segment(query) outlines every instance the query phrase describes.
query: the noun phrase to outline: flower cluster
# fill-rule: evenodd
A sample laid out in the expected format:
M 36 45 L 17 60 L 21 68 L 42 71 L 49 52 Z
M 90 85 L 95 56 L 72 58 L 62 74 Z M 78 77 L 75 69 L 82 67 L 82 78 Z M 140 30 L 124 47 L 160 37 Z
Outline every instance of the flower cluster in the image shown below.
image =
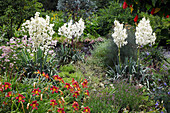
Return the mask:
M 28 111 L 31 110 L 38 110 L 40 105 L 40 101 L 46 100 L 46 98 L 48 98 L 47 100 L 48 106 L 47 104 L 47 109 L 51 110 L 55 110 L 60 113 L 65 113 L 65 111 L 68 111 L 67 107 L 63 107 L 66 105 L 63 103 L 69 103 L 64 100 L 70 100 L 71 97 L 71 102 L 69 102 L 72 107 L 71 106 L 71 110 L 75 112 L 78 111 L 78 112 L 81 111 L 88 113 L 90 113 L 90 108 L 87 106 L 85 107 L 84 108 L 81 100 L 85 99 L 86 100 L 89 96 L 89 91 L 87 90 L 88 82 L 86 79 L 80 83 L 72 78 L 73 79 L 69 82 L 68 80 L 68 83 L 63 80 L 59 75 L 54 75 L 52 79 L 50 76 L 50 80 L 45 76 L 48 76 L 49 75 L 43 72 L 42 73 L 38 70 L 33 74 L 37 74 L 39 76 L 39 80 L 43 79 L 53 83 L 55 84 L 49 84 L 43 88 L 38 84 L 35 82 L 33 83 L 33 87 L 30 87 L 28 93 L 27 91 L 27 96 L 24 96 L 26 93 L 19 93 L 14 90 L 11 86 L 13 85 L 8 82 L 0 83 L 0 94 L 1 92 L 4 96 L 4 105 L 5 105 L 9 102 L 5 99 L 17 100 L 16 103 L 24 105 L 26 105 L 26 102 L 28 102 L 26 107 Z M 60 91 L 63 90 L 64 88 L 64 91 Z M 15 91 L 10 91 L 13 90 Z
M 154 44 L 156 39 L 155 33 L 153 33 L 150 23 L 150 21 L 148 18 L 147 21 L 145 17 L 143 18 L 141 19 L 143 20 L 141 20 L 136 28 L 136 34 L 135 32 L 136 40 L 136 44 L 140 45 L 138 46 L 143 46 L 149 44 Z
M 72 36 L 76 37 L 74 38 L 79 38 L 82 34 L 85 28 L 84 22 L 82 18 L 77 22 L 76 21 L 73 25 L 73 20 L 70 20 L 70 22 L 66 23 L 61 27 L 60 27 L 58 31 L 59 33 L 57 34 L 62 35 L 68 38 L 68 39 L 72 39 Z
M 114 39 L 114 41 L 118 47 L 119 48 L 120 48 L 128 43 L 128 42 L 124 40 L 127 38 L 126 30 L 127 29 L 123 28 L 123 24 L 120 24 L 119 21 L 115 20 L 114 23 L 115 27 L 114 28 L 114 34 L 113 32 L 112 36 Z
M 33 52 L 36 52 L 38 48 L 39 46 L 41 50 L 45 51 L 45 55 L 46 54 L 50 47 L 49 46 L 51 43 L 53 34 L 55 33 L 53 29 L 54 24 L 50 24 L 50 17 L 46 15 L 46 19 L 45 19 L 41 17 L 39 17 L 40 12 L 37 12 L 36 11 L 34 19 L 32 16 L 31 20 L 27 20 L 26 22 L 22 24 L 22 31 L 26 32 L 27 31 L 29 33 L 30 39 L 28 39 L 32 41 L 32 47 L 31 47 Z

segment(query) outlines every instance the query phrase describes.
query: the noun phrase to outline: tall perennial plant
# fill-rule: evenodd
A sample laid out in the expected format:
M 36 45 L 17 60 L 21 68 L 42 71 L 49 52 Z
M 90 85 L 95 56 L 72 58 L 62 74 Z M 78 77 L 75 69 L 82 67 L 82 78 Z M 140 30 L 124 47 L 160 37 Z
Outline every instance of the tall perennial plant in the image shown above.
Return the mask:
M 126 30 L 127 29 L 123 28 L 123 24 L 120 24 L 119 21 L 115 20 L 114 23 L 115 27 L 114 28 L 114 34 L 113 32 L 112 37 L 115 39 L 113 39 L 118 48 L 118 49 L 119 63 L 120 61 L 120 48 L 125 45 L 127 45 L 128 42 L 126 40 L 127 37 Z
M 73 20 L 70 20 L 70 22 L 66 23 L 61 27 L 60 27 L 58 31 L 59 33 L 57 34 L 67 37 L 68 39 L 72 39 L 72 42 L 74 38 L 78 38 L 82 35 L 85 28 L 85 24 L 82 18 L 77 22 L 73 23 Z
M 54 32 L 53 28 L 54 24 L 50 24 L 50 18 L 47 14 L 45 19 L 41 17 L 39 17 L 40 12 L 37 12 L 36 11 L 34 19 L 32 16 L 31 20 L 27 20 L 26 22 L 22 24 L 22 29 L 23 31 L 28 33 L 30 37 L 29 40 L 32 41 L 31 46 L 32 44 L 31 48 L 32 52 L 37 52 L 39 47 L 40 47 L 40 49 L 44 51 L 46 55 L 50 47 L 49 45 L 52 43 L 52 37 L 55 32 Z
M 138 46 L 138 60 L 139 62 L 140 47 L 147 45 L 147 44 L 151 44 L 151 45 L 155 43 L 156 38 L 156 34 L 154 33 L 153 32 L 152 28 L 150 24 L 150 20 L 145 18 L 144 16 L 141 21 L 140 19 L 140 21 L 137 27 L 136 28 L 135 36 L 136 38 L 136 43 Z

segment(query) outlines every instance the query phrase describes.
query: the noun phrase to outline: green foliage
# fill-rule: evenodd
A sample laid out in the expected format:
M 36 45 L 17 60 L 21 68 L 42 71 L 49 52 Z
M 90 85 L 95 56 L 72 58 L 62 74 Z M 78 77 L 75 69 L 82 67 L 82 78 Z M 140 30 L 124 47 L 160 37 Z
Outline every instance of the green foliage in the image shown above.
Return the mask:
M 115 89 L 110 88 L 112 87 L 108 87 L 106 88 L 101 91 L 93 92 L 89 95 L 91 95 L 91 97 L 88 102 L 89 103 L 84 104 L 91 107 L 92 109 L 91 108 L 91 113 L 99 113 L 97 112 L 106 113 L 118 113 L 121 107 L 122 106 L 118 106 L 114 105 L 114 96 L 112 95 L 114 90 Z
M 92 55 L 94 59 L 95 60 L 97 60 L 101 63 L 98 65 L 108 66 L 106 65 L 113 66 L 116 62 L 117 64 L 117 59 L 118 49 L 116 45 L 113 41 L 113 39 L 109 39 L 103 42 L 104 43 L 99 44 L 96 46 L 95 47 L 94 51 L 92 51 Z M 127 27 L 127 33 L 128 35 L 127 40 L 128 44 L 120 49 L 120 51 L 121 61 L 124 62 L 125 58 L 126 57 L 130 57 L 128 58 L 133 57 L 131 58 L 136 59 L 137 55 L 137 46 L 135 42 L 135 35 L 132 27 Z
M 153 30 L 156 34 L 157 40 L 156 38 L 156 42 L 157 42 L 161 43 L 159 44 L 163 46 L 167 44 L 168 44 L 169 37 L 170 33 L 170 18 L 162 18 L 158 16 L 155 16 L 144 13 L 139 14 L 142 16 L 140 17 L 145 17 L 149 19 L 150 21 L 151 26 Z
M 86 18 L 85 23 L 86 28 L 84 30 L 84 35 L 91 39 L 89 36 L 90 35 L 96 38 L 98 38 L 100 36 L 97 32 L 97 31 L 99 28 L 97 21 L 98 17 L 96 14 L 91 15 L 93 16 L 89 16 L 89 18 Z
M 98 31 L 99 34 L 103 36 L 108 34 L 112 27 L 113 27 L 114 23 L 114 21 L 115 19 L 120 21 L 120 23 L 124 23 L 123 22 L 130 24 L 131 26 L 134 22 L 133 23 L 134 16 L 132 16 L 130 9 L 131 8 L 122 9 L 124 8 L 120 7 L 120 4 L 113 1 L 114 2 L 110 2 L 110 5 L 107 7 L 103 9 L 100 9 L 98 13 L 98 20 L 97 20 L 100 27 L 100 29 Z
M 5 31 L 0 34 L 0 35 L 4 34 L 5 32 L 5 37 L 10 38 L 14 35 L 15 30 L 18 30 L 23 22 L 24 19 L 27 19 L 34 15 L 36 11 L 40 11 L 40 10 L 42 6 L 42 4 L 38 2 L 36 1 L 38 0 L 18 0 L 14 2 L 12 1 L 14 0 L 7 0 L 5 1 L 1 0 L 0 3 L 1 10 L 0 11 L 0 26 L 1 26 L 5 25 L 5 29 L 6 30 L 2 30 L 2 28 L 0 28 L 0 31 Z M 3 28 L 4 29 L 4 26 Z
M 78 112 L 81 112 L 85 109 L 80 107 L 88 100 L 89 96 L 89 94 L 84 94 L 88 92 L 88 88 L 84 87 L 83 88 L 82 82 L 83 84 L 84 80 L 78 81 L 76 78 L 75 80 L 79 86 L 81 90 L 77 96 L 78 97 L 73 96 L 78 89 L 72 85 L 73 82 L 71 81 L 72 79 L 68 81 L 67 82 L 71 86 L 67 89 L 66 87 L 66 81 L 59 81 L 56 79 L 51 78 L 51 81 L 47 80 L 48 79 L 43 76 L 43 74 L 38 74 L 33 78 L 24 78 L 23 82 L 18 81 L 18 76 L 14 77 L 16 78 L 10 78 L 13 80 L 8 80 L 4 77 L 0 83 L 0 88 L 4 88 L 0 94 L 0 108 L 1 106 L 0 112 L 26 112 L 26 113 L 30 112 L 34 113 L 38 112 L 38 113 L 51 111 L 53 112 L 57 112 L 58 108 L 64 108 L 64 112 L 70 113 L 74 112 L 73 103 L 75 100 L 78 104 L 80 106 L 76 108 L 78 108 Z M 34 109 L 31 105 L 33 101 L 37 101 L 38 105 L 35 106 L 38 108 Z M 18 102 L 19 98 L 17 100 L 17 98 L 19 94 L 23 95 L 22 102 Z M 5 89 L 5 86 L 1 86 L 7 83 L 10 84 L 10 88 Z M 56 105 L 52 105 L 51 99 L 55 100 Z M 54 86 L 58 88 L 59 89 L 54 90 Z M 35 91 L 38 89 L 38 92 Z M 11 95 L 8 94 L 11 93 Z M 88 87 L 88 83 L 87 86 Z
M 112 0 L 93 0 L 91 1 L 95 1 L 97 6 L 97 10 L 102 9 L 100 8 L 104 8 L 108 6 L 110 1 L 114 1 Z
M 39 0 L 37 1 L 43 4 L 43 8 L 46 10 L 44 11 L 49 10 L 54 10 L 55 11 L 57 9 L 56 6 L 58 2 L 58 0 Z
M 119 81 L 121 82 L 115 82 L 113 85 L 115 89 L 114 95 L 114 99 L 115 103 L 116 104 L 124 108 L 128 106 L 130 109 L 137 110 L 139 109 L 139 105 L 141 104 L 142 100 L 142 89 L 140 89 L 135 86 L 133 86 L 129 84 L 124 81 Z
M 149 75 L 147 73 L 149 72 L 149 68 L 147 68 L 141 65 L 137 65 L 136 61 L 134 61 L 131 57 L 130 59 L 126 58 L 125 59 L 124 63 L 121 63 L 121 66 L 119 62 L 117 65 L 114 65 L 114 68 L 109 67 L 108 75 L 109 74 L 112 78 L 110 79 L 114 80 L 123 79 L 128 79 L 130 83 L 132 82 L 137 83 L 141 83 L 145 82 L 145 76 Z
M 73 65 L 63 65 L 65 66 L 60 66 L 60 71 L 65 72 L 74 73 L 75 71 L 75 69 Z
M 48 60 L 49 55 L 47 54 L 48 55 L 44 55 L 43 51 L 39 48 L 37 52 L 34 53 L 34 57 L 31 56 L 30 53 L 29 54 L 27 50 L 22 50 L 22 51 L 19 56 L 20 60 L 20 64 L 22 65 L 20 68 L 26 76 L 27 77 L 34 77 L 32 76 L 35 71 L 40 70 L 41 73 L 42 71 L 46 73 L 49 73 L 50 75 L 58 73 L 57 72 L 56 70 L 57 66 L 57 60 L 55 59 L 55 55 L 54 55 L 49 59 Z
M 162 47 L 158 47 L 158 42 L 157 44 L 151 47 L 147 47 L 143 49 L 143 52 L 141 52 L 141 57 L 143 62 L 141 63 L 148 65 L 146 66 L 150 66 L 156 69 L 160 69 L 160 68 L 164 61 L 167 61 L 167 63 L 169 63 L 165 57 L 164 54 L 163 48 Z
M 74 63 L 79 60 L 82 61 L 84 61 L 84 58 L 80 50 L 76 49 L 66 46 L 63 46 L 61 43 L 61 48 L 58 50 L 56 54 L 56 58 L 57 58 L 60 65 L 69 64 L 70 63 Z
M 67 16 L 68 18 L 71 13 L 72 15 L 72 19 L 75 21 L 79 20 L 79 18 L 84 17 L 88 17 L 90 13 L 92 13 L 95 9 L 96 8 L 95 3 L 90 0 L 59 0 L 58 3 L 57 9 L 58 8 L 60 10 L 64 11 L 66 18 L 67 20 Z
M 151 13 L 152 9 L 155 8 L 160 8 L 158 12 L 157 11 L 156 15 L 163 16 L 165 16 L 162 14 L 168 15 L 170 11 L 169 7 L 170 1 L 168 0 L 144 0 L 146 1 L 138 0 L 133 1 L 135 0 L 128 0 L 126 1 L 128 5 L 131 5 L 132 4 L 135 12 L 136 10 L 136 13 L 139 9 L 141 12 L 146 12 Z

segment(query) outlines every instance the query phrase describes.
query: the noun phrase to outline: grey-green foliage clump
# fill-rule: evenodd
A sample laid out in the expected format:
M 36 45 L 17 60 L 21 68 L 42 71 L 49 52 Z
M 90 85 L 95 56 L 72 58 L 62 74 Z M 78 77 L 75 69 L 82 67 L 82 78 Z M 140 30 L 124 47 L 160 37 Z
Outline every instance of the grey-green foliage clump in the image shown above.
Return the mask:
M 111 34 L 110 33 L 110 38 L 104 41 L 104 42 L 99 44 L 95 46 L 95 48 L 92 52 L 92 56 L 96 62 L 100 62 L 101 63 L 97 63 L 101 66 L 112 66 L 117 63 L 118 59 L 118 48 L 114 42 L 112 36 L 111 38 Z M 137 46 L 135 42 L 135 32 L 134 32 L 132 27 L 125 27 L 127 28 L 127 32 L 128 36 L 127 39 L 128 43 L 127 45 L 122 47 L 120 50 L 121 61 L 124 62 L 124 61 L 126 57 L 130 58 L 131 57 L 135 60 L 136 60 L 137 54 Z
M 87 15 L 85 16 L 89 16 L 89 14 L 91 14 L 94 10 L 95 12 L 96 5 L 94 4 L 96 3 L 90 0 L 59 0 L 58 2 L 57 9 L 60 10 L 64 11 L 66 17 L 67 16 L 70 14 L 72 14 L 73 19 L 76 20 L 81 17 Z

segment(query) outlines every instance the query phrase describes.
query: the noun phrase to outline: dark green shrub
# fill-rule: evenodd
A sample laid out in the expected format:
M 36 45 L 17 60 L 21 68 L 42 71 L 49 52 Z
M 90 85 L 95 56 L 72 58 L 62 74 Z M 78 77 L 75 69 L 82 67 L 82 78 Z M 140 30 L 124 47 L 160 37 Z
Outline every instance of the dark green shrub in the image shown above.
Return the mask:
M 116 19 L 120 21 L 120 23 L 124 22 L 132 25 L 134 22 L 133 20 L 135 16 L 132 16 L 130 9 L 130 8 L 123 9 L 120 5 L 120 4 L 113 1 L 114 2 L 110 2 L 110 5 L 107 7 L 103 9 L 100 9 L 98 13 L 98 23 L 100 27 L 100 29 L 98 31 L 99 34 L 103 36 L 108 34 L 114 24 L 114 20 Z
M 18 0 L 14 2 L 13 0 L 5 0 L 7 1 L 1 0 L 0 3 L 1 10 L 0 11 L 0 26 L 6 26 L 1 28 L 0 27 L 0 31 L 5 31 L 0 34 L 1 36 L 2 34 L 6 33 L 4 37 L 7 37 L 8 39 L 12 37 L 15 31 L 19 29 L 25 18 L 26 19 L 27 19 L 34 15 L 36 11 L 40 11 L 40 10 L 42 6 L 42 4 L 38 2 L 36 1 L 38 0 Z M 1 29 L 6 29 L 4 30 Z
M 46 10 L 44 11 L 49 10 L 54 10 L 55 11 L 57 9 L 56 6 L 58 2 L 58 0 L 39 0 L 37 1 L 43 4 L 43 8 Z
M 66 17 L 68 17 L 71 13 L 72 15 L 72 17 L 74 21 L 77 21 L 80 17 L 84 17 L 85 15 L 85 17 L 90 16 L 88 15 L 94 11 L 96 7 L 95 3 L 90 0 L 59 0 L 58 3 L 57 7 L 59 11 L 60 10 L 64 11 Z

